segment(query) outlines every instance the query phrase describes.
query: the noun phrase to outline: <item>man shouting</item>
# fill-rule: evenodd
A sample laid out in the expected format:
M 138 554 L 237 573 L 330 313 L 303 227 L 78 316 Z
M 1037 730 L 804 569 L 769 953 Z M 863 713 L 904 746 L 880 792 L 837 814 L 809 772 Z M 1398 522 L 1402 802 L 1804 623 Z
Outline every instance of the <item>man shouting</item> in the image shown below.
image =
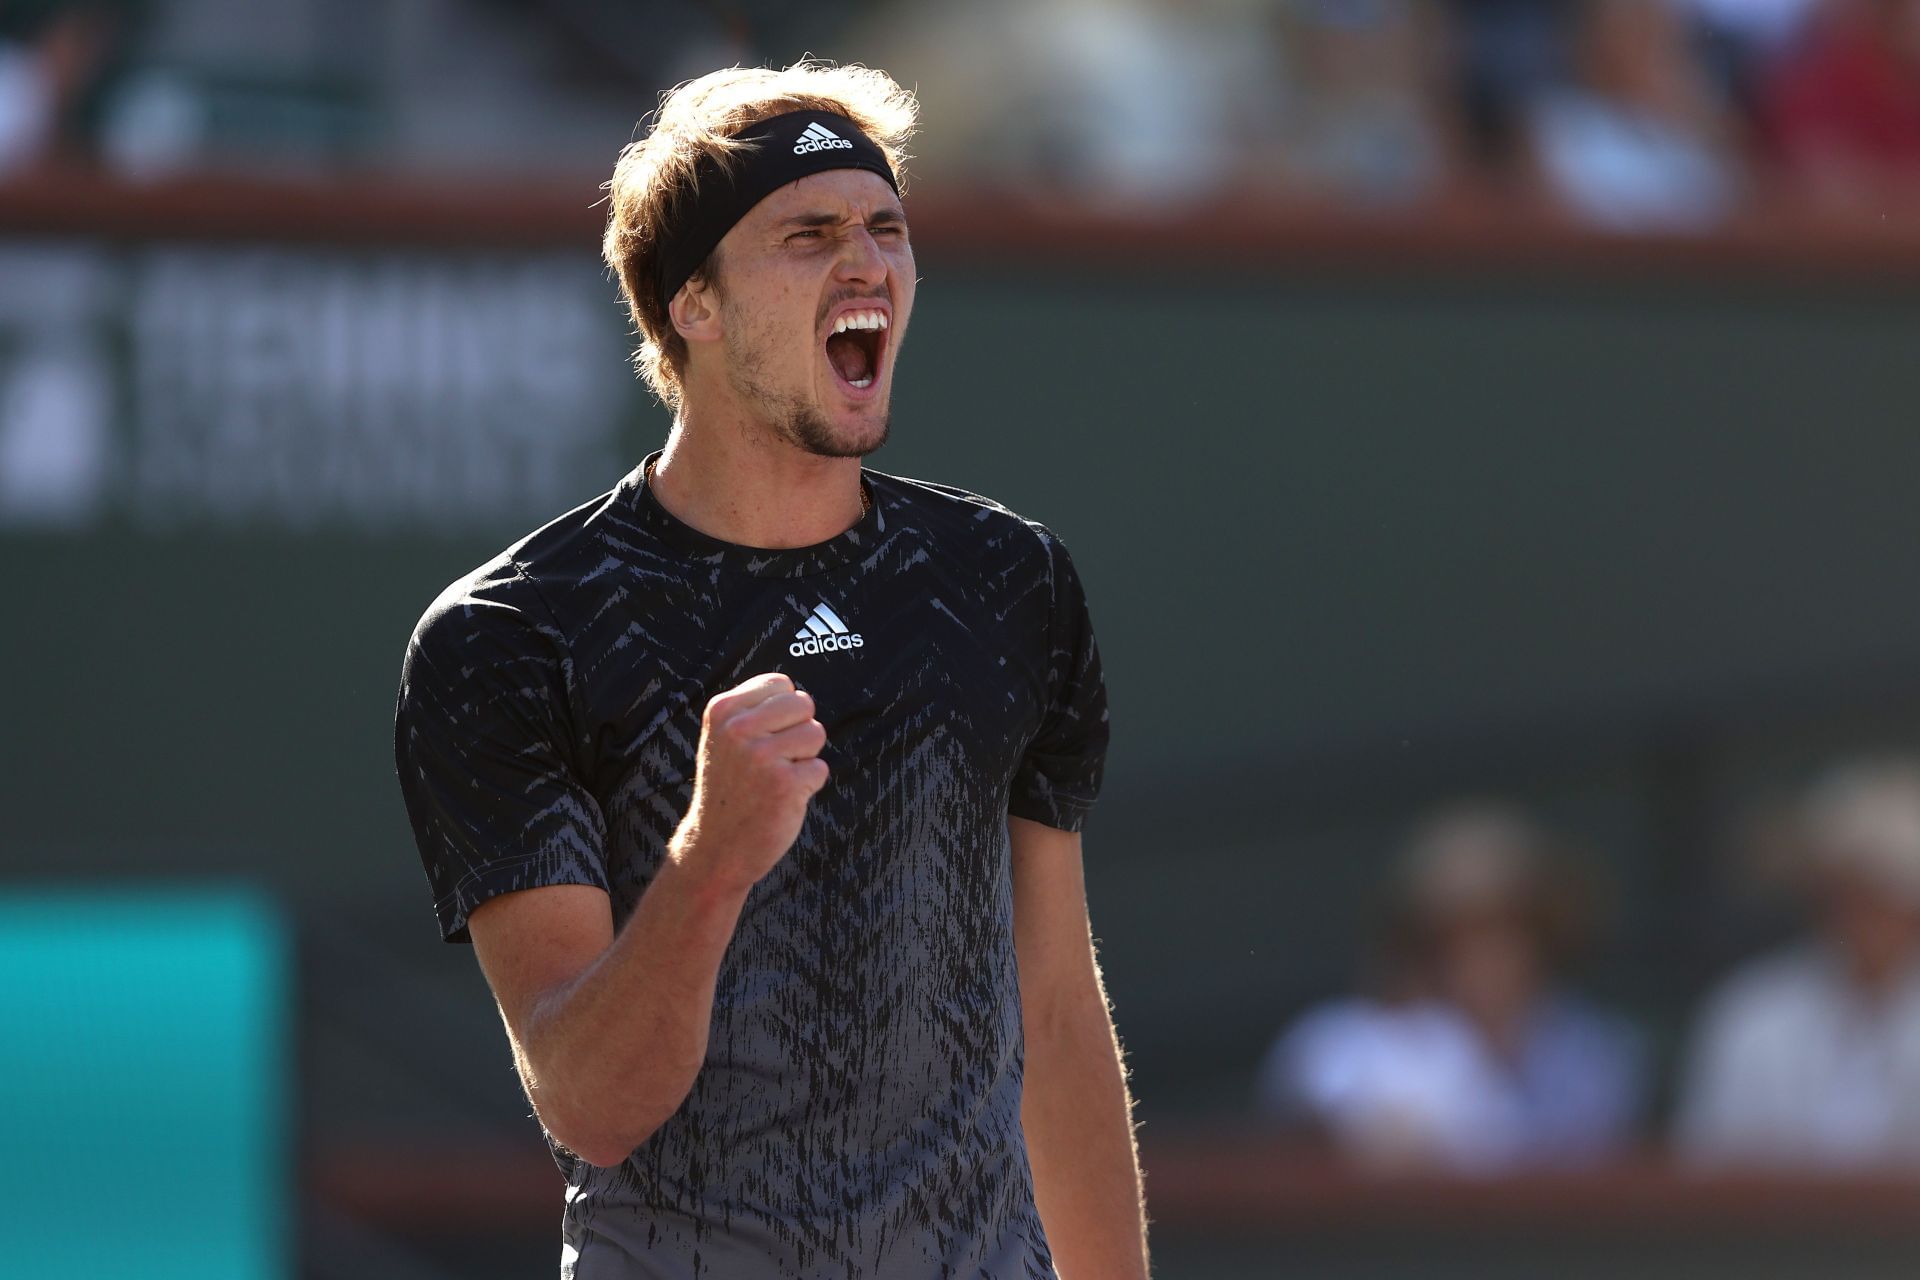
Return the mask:
M 407 651 L 395 725 L 399 779 L 445 937 L 472 943 L 497 1000 L 527 1094 L 567 1179 L 561 1274 L 578 1280 L 1023 1277 L 1112 1280 L 1146 1276 L 1144 1218 L 1123 1071 L 1089 936 L 1079 834 L 1099 787 L 1107 738 L 1105 686 L 1080 584 L 1064 546 L 1044 528 L 970 493 L 861 468 L 888 435 L 890 390 L 916 291 L 900 164 L 917 115 L 913 98 L 882 72 L 806 63 L 782 70 L 725 70 L 680 87 L 616 164 L 604 248 L 640 332 L 639 369 L 676 417 L 666 444 L 603 496 L 537 530 L 447 589 L 424 614 Z

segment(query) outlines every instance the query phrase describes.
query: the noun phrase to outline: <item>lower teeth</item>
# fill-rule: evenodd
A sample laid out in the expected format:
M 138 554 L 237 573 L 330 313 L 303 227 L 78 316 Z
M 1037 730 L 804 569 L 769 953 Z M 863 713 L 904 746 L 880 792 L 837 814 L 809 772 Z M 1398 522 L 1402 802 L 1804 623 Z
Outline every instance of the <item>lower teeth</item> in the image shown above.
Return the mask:
M 856 380 L 850 380 L 849 383 L 852 387 L 863 389 L 871 385 L 873 380 L 871 376 Z

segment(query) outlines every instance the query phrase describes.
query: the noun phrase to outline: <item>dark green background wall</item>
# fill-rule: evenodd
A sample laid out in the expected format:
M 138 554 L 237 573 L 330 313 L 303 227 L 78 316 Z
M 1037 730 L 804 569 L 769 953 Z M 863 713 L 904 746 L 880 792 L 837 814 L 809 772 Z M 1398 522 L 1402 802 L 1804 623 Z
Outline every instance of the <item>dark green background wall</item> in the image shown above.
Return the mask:
M 1072 546 L 1090 588 L 1108 664 L 1116 727 L 1108 796 L 1087 837 L 1094 911 L 1148 1111 L 1238 1103 L 1260 1043 L 1299 1001 L 1343 978 L 1392 836 L 1419 807 L 1461 790 L 1516 792 L 1583 836 L 1610 861 L 1624 905 L 1622 927 L 1594 979 L 1607 994 L 1654 1010 L 1674 1008 L 1715 958 L 1688 914 L 1711 896 L 1713 822 L 1752 787 L 1793 777 L 1831 748 L 1903 737 L 1920 679 L 1920 597 L 1912 588 L 1919 530 L 1920 309 L 1914 289 L 1562 276 L 1544 280 L 1153 270 L 1102 276 L 929 255 L 899 384 L 893 441 L 873 465 L 974 487 L 1052 525 Z M 406 633 L 438 588 L 539 521 L 518 509 L 434 533 L 185 520 L 161 531 L 111 513 L 79 531 L 1 530 L 0 653 L 10 674 L 0 746 L 0 871 L 9 876 L 246 874 L 282 890 L 301 918 L 374 935 L 377 945 L 463 985 L 456 1015 L 478 1046 L 498 1036 L 463 952 L 441 955 L 392 776 L 391 703 Z M 630 393 L 612 341 L 604 375 L 626 408 L 605 468 L 568 478 L 578 502 L 606 488 L 664 432 L 664 419 Z M 618 314 L 585 256 L 560 260 L 618 336 Z

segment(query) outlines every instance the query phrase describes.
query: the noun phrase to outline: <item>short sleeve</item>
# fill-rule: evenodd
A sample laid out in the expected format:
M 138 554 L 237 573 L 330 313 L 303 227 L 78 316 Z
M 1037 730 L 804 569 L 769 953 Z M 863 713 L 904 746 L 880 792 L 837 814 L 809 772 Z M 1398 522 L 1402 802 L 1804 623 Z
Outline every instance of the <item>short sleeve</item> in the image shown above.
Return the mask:
M 468 915 L 482 902 L 505 893 L 555 884 L 583 884 L 606 888 L 604 816 L 573 766 L 565 641 L 526 581 L 508 576 L 450 588 L 424 615 L 407 648 L 396 706 L 395 751 L 400 785 L 443 935 L 448 942 L 466 942 Z
M 1009 814 L 1068 831 L 1081 831 L 1100 790 L 1109 735 L 1107 700 L 1099 653 L 1081 581 L 1064 544 L 1042 527 L 1034 526 L 1046 550 L 1050 601 L 1047 625 L 1046 702 L 1040 724 L 1016 772 L 1010 793 Z

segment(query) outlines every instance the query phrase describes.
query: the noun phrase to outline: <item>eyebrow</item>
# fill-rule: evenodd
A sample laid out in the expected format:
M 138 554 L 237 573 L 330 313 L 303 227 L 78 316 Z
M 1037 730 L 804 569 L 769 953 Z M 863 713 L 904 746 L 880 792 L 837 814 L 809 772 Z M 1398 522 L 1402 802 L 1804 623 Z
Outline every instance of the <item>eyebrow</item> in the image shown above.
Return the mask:
M 793 226 L 811 228 L 837 225 L 850 220 L 839 214 L 824 212 L 807 212 L 782 219 L 779 225 L 783 227 Z M 898 206 L 890 205 L 876 209 L 868 219 L 868 224 L 903 224 L 905 220 L 904 212 Z

